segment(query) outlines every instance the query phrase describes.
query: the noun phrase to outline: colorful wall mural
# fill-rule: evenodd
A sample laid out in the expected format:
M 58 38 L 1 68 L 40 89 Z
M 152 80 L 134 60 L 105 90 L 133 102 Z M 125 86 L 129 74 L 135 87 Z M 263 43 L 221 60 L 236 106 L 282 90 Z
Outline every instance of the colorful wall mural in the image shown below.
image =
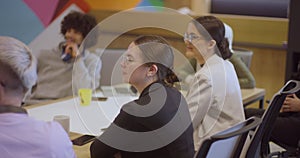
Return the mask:
M 1 22 L 0 27 L 0 35 L 5 36 L 11 36 L 16 38 L 22 41 L 27 44 L 31 42 L 40 34 L 58 17 L 69 7 L 74 4 L 84 12 L 87 12 L 94 9 L 111 10 L 123 10 L 137 7 L 146 6 L 164 6 L 163 0 L 109 0 L 111 1 L 105 0 L 2 0 L 0 3 L 0 18 Z

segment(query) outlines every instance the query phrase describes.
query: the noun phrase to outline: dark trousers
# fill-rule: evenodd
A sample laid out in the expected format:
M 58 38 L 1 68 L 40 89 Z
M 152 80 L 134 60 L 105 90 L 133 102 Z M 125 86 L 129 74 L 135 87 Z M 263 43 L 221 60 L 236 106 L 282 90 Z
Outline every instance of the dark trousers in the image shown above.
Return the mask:
M 296 147 L 298 146 L 298 142 L 300 139 L 300 112 L 286 112 L 284 113 L 280 113 L 278 117 L 276 119 L 273 131 L 272 130 L 271 141 L 272 141 L 277 144 L 284 146 Z M 257 109 L 247 108 L 249 109 L 245 109 L 245 112 L 246 118 L 253 116 L 261 117 L 263 114 L 265 110 L 261 109 Z

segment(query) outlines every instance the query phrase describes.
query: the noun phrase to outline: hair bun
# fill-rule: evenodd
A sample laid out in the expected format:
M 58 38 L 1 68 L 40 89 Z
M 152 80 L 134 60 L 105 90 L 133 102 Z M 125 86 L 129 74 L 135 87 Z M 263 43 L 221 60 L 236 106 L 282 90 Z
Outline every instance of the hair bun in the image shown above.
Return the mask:
M 179 82 L 179 80 L 177 76 L 172 70 L 168 68 L 167 71 L 166 77 L 165 78 L 165 82 L 168 84 L 172 85 L 176 82 Z
M 24 86 L 28 89 L 31 89 L 34 84 L 35 86 L 37 79 L 37 62 L 35 57 L 31 55 L 31 62 L 29 66 L 28 68 L 27 66 L 27 70 L 26 68 L 23 73 L 20 77 Z
M 231 57 L 232 55 L 232 53 L 229 48 L 229 43 L 227 39 L 228 38 L 223 38 L 217 45 L 223 59 L 225 60 Z

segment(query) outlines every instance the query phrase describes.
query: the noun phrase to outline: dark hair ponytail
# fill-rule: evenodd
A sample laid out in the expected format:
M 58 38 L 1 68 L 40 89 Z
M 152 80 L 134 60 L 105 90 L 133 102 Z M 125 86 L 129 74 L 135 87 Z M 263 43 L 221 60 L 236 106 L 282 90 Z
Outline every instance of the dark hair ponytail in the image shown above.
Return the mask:
M 159 81 L 163 83 L 168 86 L 173 86 L 175 82 L 179 82 L 179 80 L 177 76 L 171 69 L 167 67 L 162 64 L 158 63 L 154 63 L 152 62 L 150 63 L 146 63 L 147 66 L 156 65 L 158 68 L 157 77 L 158 75 L 158 81 Z
M 218 44 L 217 42 L 217 46 L 221 54 L 223 59 L 225 60 L 230 58 L 232 55 L 232 53 L 229 48 L 229 43 L 227 39 L 228 38 L 223 38 Z
M 165 71 L 167 71 L 166 75 L 164 79 L 164 83 L 169 86 L 173 86 L 175 82 L 179 82 L 179 80 L 175 73 L 170 69 L 168 67 L 167 70 Z

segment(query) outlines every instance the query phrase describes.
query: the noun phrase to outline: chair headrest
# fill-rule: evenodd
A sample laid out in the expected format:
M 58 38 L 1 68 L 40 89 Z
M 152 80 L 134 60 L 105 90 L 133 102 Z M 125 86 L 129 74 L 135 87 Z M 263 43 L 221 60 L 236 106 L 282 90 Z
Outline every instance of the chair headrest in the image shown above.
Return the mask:
M 292 94 L 298 92 L 300 89 L 300 81 L 293 80 L 289 80 L 283 87 L 280 91 L 281 94 Z

